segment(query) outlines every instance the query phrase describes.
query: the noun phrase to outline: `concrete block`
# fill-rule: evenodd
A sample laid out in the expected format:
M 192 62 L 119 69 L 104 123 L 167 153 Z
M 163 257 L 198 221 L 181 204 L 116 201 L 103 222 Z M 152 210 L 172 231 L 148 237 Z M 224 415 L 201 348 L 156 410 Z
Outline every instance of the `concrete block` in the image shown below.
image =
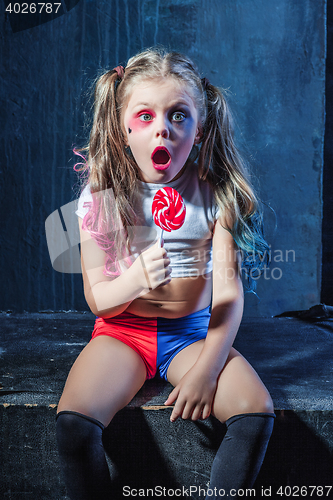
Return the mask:
M 304 486 L 311 492 L 310 486 L 330 486 L 333 467 L 333 430 L 332 355 L 333 348 L 332 325 L 331 320 L 306 322 L 295 318 L 261 318 L 243 321 L 237 339 L 236 346 L 256 368 L 272 395 L 277 416 L 272 437 L 264 463 L 256 483 L 256 496 L 261 495 L 262 488 L 273 498 L 282 498 L 276 492 L 281 490 L 285 497 L 297 494 L 297 487 Z M 0 346 L 1 350 L 0 391 L 0 445 L 1 463 L 0 498 L 8 499 L 67 500 L 65 488 L 61 477 L 55 440 L 55 422 L 56 408 L 69 368 L 90 337 L 93 321 L 92 315 L 72 313 L 0 315 Z M 191 491 L 194 499 L 202 498 L 198 487 L 207 488 L 211 463 L 225 431 L 225 427 L 213 418 L 203 422 L 178 421 L 170 424 L 170 409 L 162 406 L 171 389 L 171 385 L 157 378 L 147 382 L 128 406 L 118 413 L 104 433 L 104 445 L 110 461 L 111 472 L 115 478 L 115 491 L 111 498 L 124 500 L 130 490 L 152 490 L 155 498 L 165 489 Z M 320 496 L 320 490 L 315 490 L 311 497 Z

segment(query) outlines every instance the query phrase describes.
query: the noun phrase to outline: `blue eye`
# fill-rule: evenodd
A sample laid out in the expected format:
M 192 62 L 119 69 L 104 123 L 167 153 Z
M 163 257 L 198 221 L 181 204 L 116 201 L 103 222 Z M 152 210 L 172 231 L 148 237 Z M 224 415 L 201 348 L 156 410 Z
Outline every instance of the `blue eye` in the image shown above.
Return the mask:
M 142 121 L 150 121 L 152 119 L 152 115 L 148 113 L 143 113 L 143 114 L 139 116 L 139 119 Z
M 184 113 L 182 112 L 177 111 L 172 114 L 172 120 L 178 122 L 179 122 L 183 121 L 186 117 Z

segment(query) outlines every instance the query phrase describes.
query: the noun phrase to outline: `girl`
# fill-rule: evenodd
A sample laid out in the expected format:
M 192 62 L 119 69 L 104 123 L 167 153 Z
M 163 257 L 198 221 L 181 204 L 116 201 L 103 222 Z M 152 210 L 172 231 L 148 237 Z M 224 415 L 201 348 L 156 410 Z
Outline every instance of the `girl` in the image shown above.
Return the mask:
M 112 486 L 102 444 L 102 432 L 119 410 L 128 404 L 147 379 L 158 373 L 175 387 L 164 404 L 173 405 L 171 423 L 179 419 L 206 419 L 211 414 L 227 425 L 227 432 L 214 460 L 209 486 L 216 494 L 208 498 L 220 498 L 219 491 L 251 487 L 260 469 L 273 427 L 274 409 L 269 393 L 251 366 L 232 346 L 242 317 L 243 293 L 240 271 L 240 255 L 263 255 L 267 247 L 260 230 L 258 203 L 246 175 L 242 161 L 234 143 L 230 114 L 225 100 L 219 89 L 200 77 L 192 62 L 181 54 L 147 50 L 130 59 L 125 69 L 120 66 L 102 75 L 96 83 L 94 117 L 88 148 L 88 181 L 79 201 L 78 211 L 81 239 L 82 270 L 85 296 L 90 309 L 97 317 L 91 341 L 83 350 L 71 369 L 58 407 L 57 422 L 57 439 L 67 487 L 71 499 L 112 499 Z M 151 211 L 153 197 L 162 186 L 170 186 L 177 190 L 185 202 L 186 218 L 182 227 L 165 235 L 165 241 L 159 241 Z M 196 150 L 201 150 L 196 164 Z

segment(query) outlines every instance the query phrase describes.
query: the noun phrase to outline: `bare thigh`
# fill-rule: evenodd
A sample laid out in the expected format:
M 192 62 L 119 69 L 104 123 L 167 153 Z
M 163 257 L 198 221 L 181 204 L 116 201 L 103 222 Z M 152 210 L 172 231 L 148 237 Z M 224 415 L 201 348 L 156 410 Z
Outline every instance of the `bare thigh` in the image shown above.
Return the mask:
M 224 422 L 233 415 L 244 413 L 250 413 L 263 412 L 274 413 L 274 408 L 270 395 L 263 383 L 256 372 L 243 356 L 232 347 L 226 363 L 222 370 L 218 379 L 217 388 L 212 408 L 212 414 L 222 422 Z M 167 374 L 168 379 L 173 386 L 176 386 L 180 380 L 185 374 L 194 364 L 198 358 L 204 344 L 204 340 L 200 340 L 187 347 L 175 356 L 170 365 Z
M 128 404 L 144 383 L 146 378 L 146 367 L 138 353 L 125 344 L 118 340 L 107 336 L 97 336 L 83 350 L 78 357 L 69 373 L 61 399 L 58 406 L 58 412 L 66 410 L 75 411 L 97 419 L 107 426 L 116 412 Z

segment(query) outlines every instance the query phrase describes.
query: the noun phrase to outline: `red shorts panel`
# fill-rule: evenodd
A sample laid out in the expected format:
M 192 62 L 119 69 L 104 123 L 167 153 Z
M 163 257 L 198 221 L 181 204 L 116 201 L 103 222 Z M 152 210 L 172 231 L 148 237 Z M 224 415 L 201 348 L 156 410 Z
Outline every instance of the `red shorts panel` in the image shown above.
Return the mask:
M 149 318 L 137 316 L 127 312 L 123 312 L 122 314 L 111 318 L 96 318 L 95 325 L 92 335 L 92 339 L 100 335 L 106 335 L 118 339 L 136 351 L 142 358 L 145 363 L 147 370 L 147 378 L 153 378 L 156 373 L 157 347 L 157 318 Z

